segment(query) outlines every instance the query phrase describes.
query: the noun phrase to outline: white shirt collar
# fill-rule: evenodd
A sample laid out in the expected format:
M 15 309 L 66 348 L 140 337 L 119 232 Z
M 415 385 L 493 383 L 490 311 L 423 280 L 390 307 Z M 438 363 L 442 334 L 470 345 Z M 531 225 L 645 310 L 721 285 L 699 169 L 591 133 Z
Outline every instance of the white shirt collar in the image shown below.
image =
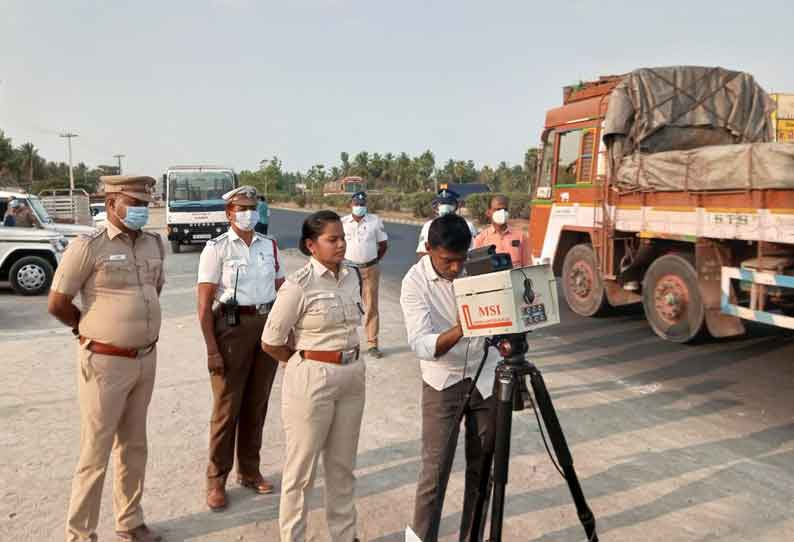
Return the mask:
M 230 226 L 228 230 L 228 236 L 229 240 L 233 242 L 237 240 L 243 241 L 242 240 L 235 230 Z M 254 231 L 251 246 L 260 238 Z

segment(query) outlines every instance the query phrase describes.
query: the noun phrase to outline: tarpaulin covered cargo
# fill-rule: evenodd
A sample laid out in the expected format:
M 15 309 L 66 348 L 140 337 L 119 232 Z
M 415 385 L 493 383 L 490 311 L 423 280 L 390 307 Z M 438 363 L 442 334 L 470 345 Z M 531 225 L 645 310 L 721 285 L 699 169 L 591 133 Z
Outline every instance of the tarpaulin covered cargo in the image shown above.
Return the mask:
M 629 73 L 610 95 L 603 136 L 607 142 L 616 137 L 626 137 L 626 151 L 662 152 L 670 150 L 683 150 L 709 144 L 772 142 L 773 128 L 770 116 L 777 106 L 772 99 L 749 74 L 716 67 L 675 66 L 658 68 L 645 68 Z
M 685 151 L 673 151 L 650 154 L 634 153 L 623 158 L 613 180 L 613 185 L 621 191 L 703 191 L 749 189 L 794 189 L 794 145 L 783 143 L 756 143 L 747 144 L 711 146 Z

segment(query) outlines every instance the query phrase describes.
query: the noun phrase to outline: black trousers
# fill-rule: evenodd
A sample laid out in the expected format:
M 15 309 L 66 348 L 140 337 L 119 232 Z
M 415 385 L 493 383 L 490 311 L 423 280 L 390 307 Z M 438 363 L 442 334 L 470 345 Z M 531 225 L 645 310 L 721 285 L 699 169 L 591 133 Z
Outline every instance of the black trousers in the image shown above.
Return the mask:
M 443 464 L 443 452 L 449 437 L 450 428 L 455 432 L 454 438 L 456 442 L 460 427 L 452 427 L 457 412 L 471 383 L 469 378 L 439 392 L 424 382 L 422 392 L 422 465 L 417 487 L 413 525 L 414 531 L 423 542 L 437 542 L 441 515 L 440 510 L 435 512 L 437 505 L 436 487 L 442 482 L 446 483 L 450 475 L 449 469 L 445 469 Z M 473 518 L 473 510 L 479 496 L 482 478 L 489 475 L 488 469 L 484 467 L 483 462 L 493 445 L 495 409 L 496 402 L 493 396 L 486 399 L 475 389 L 464 416 L 466 469 L 465 478 L 465 491 L 459 540 L 467 540 L 470 534 Z

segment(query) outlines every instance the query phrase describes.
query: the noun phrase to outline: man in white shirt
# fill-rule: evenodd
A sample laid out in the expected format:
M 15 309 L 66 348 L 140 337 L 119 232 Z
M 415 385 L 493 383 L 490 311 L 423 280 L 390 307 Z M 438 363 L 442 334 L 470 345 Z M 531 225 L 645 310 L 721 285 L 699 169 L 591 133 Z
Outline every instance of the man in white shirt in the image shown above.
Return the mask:
M 351 198 L 351 214 L 344 216 L 342 222 L 347 245 L 345 257 L 346 263 L 359 269 L 362 281 L 362 297 L 365 313 L 365 328 L 367 333 L 368 347 L 368 356 L 376 358 L 384 357 L 378 346 L 379 321 L 378 308 L 378 295 L 380 274 L 378 264 L 387 251 L 387 237 L 382 220 L 376 215 L 368 213 L 366 192 L 357 192 Z
M 423 381 L 422 398 L 422 466 L 417 485 L 413 529 L 423 542 L 436 542 L 442 510 L 435 489 L 441 484 L 444 488 L 450 474 L 451 461 L 444 464 L 443 457 L 445 446 L 453 430 L 456 443 L 459 426 L 455 424 L 455 415 L 463 402 L 485 348 L 485 338 L 464 339 L 456 305 L 453 280 L 461 275 L 471 240 L 471 233 L 464 219 L 452 213 L 435 219 L 430 226 L 426 246 L 427 254 L 409 270 L 402 283 L 401 298 L 409 345 L 419 359 Z M 459 540 L 468 540 L 471 533 L 474 507 L 481 493 L 481 486 L 488 476 L 488 469 L 483 464 L 493 445 L 495 403 L 492 394 L 495 367 L 499 356 L 494 348 L 489 348 L 485 366 L 465 412 L 466 438 L 466 464 L 465 491 Z
M 432 206 L 437 216 L 442 216 L 453 213 L 456 213 L 459 207 L 459 202 L 460 196 L 454 191 L 444 188 L 439 190 L 437 195 L 432 202 Z M 433 219 L 424 223 L 420 231 L 416 252 L 417 252 L 417 259 L 421 259 L 426 253 L 426 246 L 428 231 Z M 473 240 L 479 232 L 472 222 L 467 219 L 465 220 L 470 230 Z
M 255 187 L 244 186 L 223 195 L 230 226 L 229 231 L 207 243 L 201 254 L 198 273 L 198 304 L 199 320 L 206 344 L 213 399 L 213 408 L 210 420 L 209 463 L 207 469 L 207 506 L 215 512 L 226 508 L 225 484 L 234 464 L 236 440 L 238 483 L 261 494 L 273 492 L 273 485 L 262 476 L 260 470 L 260 451 L 270 392 L 278 366 L 277 362 L 260 349 L 260 339 L 269 313 L 285 275 L 279 264 L 277 245 L 274 239 L 253 231 L 259 219 Z

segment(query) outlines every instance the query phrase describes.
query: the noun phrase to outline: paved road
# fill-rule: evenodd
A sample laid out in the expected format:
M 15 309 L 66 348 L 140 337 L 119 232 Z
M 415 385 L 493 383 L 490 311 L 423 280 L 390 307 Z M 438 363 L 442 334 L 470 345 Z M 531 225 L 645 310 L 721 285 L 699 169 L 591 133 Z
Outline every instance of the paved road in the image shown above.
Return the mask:
M 671 345 L 654 337 L 639 310 L 623 310 L 608 318 L 586 320 L 562 309 L 562 323 L 530 336 L 531 357 L 543 371 L 574 454 L 582 483 L 606 540 L 773 542 L 794 538 L 791 508 L 794 483 L 794 335 L 771 327 L 752 327 L 747 337 L 692 346 Z M 9 483 L 0 505 L 0 540 L 57 540 L 60 535 L 78 436 L 72 346 L 69 332 L 47 315 L 45 297 L 22 298 L 0 289 L 0 361 L 8 391 L 0 397 L 0 449 L 0 477 Z M 168 283 L 163 294 L 164 326 L 157 390 L 150 415 L 152 447 L 146 497 L 148 520 L 173 535 L 168 539 L 220 542 L 254 539 L 275 540 L 273 527 L 278 508 L 278 497 L 256 497 L 235 490 L 232 509 L 225 516 L 204 512 L 201 473 L 205 456 L 209 389 L 202 368 L 204 352 L 195 319 L 195 276 L 199 247 L 167 258 Z M 388 224 L 393 247 L 383 267 L 387 283 L 382 297 L 385 359 L 370 364 L 368 401 L 359 462 L 360 522 L 364 540 L 398 542 L 400 529 L 408 522 L 419 460 L 418 369 L 405 344 L 404 329 L 393 287 L 414 260 L 416 226 Z M 582 539 L 566 490 L 546 458 L 530 411 L 515 416 L 508 508 L 508 539 L 541 542 Z M 283 457 L 278 395 L 271 402 L 264 464 L 268 475 L 277 476 Z M 303 213 L 274 211 L 274 230 L 284 249 L 295 249 Z M 458 465 L 442 530 L 450 541 L 458 519 L 463 475 Z M 107 491 L 102 522 L 102 534 L 113 531 Z M 303 261 L 284 255 L 291 269 Z M 315 531 L 323 529 L 315 510 Z
M 386 223 L 386 229 L 389 236 L 389 248 L 381 267 L 382 273 L 388 278 L 396 281 L 401 279 L 416 260 L 416 246 L 420 227 L 415 225 L 392 223 Z M 302 212 L 274 209 L 271 216 L 271 223 L 269 232 L 276 236 L 282 249 L 289 248 L 296 248 L 300 235 L 302 223 L 308 213 Z

